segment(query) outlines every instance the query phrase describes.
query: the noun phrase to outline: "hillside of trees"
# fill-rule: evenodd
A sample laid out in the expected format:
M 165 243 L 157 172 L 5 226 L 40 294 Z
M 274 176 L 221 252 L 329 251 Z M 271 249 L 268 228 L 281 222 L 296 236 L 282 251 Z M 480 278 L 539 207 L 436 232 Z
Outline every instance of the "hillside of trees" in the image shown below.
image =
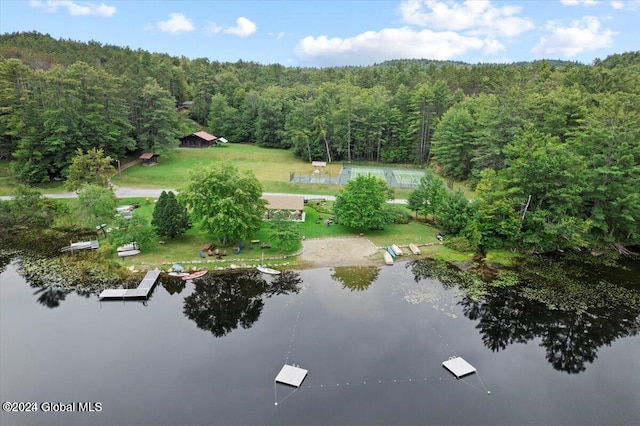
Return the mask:
M 289 149 L 305 160 L 408 163 L 431 168 L 449 180 L 468 180 L 480 194 L 469 214 L 483 217 L 462 233 L 479 248 L 516 246 L 536 251 L 614 244 L 620 249 L 640 243 L 640 51 L 613 55 L 589 65 L 559 61 L 493 65 L 419 60 L 398 60 L 365 67 L 295 68 L 249 62 L 222 63 L 204 58 L 192 59 L 114 46 L 55 39 L 37 32 L 0 35 L 0 154 L 12 159 L 14 173 L 24 182 L 35 183 L 66 175 L 77 149 L 101 148 L 113 159 L 149 150 L 164 154 L 174 148 L 193 123 L 231 141 L 251 143 L 270 148 Z M 188 111 L 176 108 L 187 100 L 194 101 Z

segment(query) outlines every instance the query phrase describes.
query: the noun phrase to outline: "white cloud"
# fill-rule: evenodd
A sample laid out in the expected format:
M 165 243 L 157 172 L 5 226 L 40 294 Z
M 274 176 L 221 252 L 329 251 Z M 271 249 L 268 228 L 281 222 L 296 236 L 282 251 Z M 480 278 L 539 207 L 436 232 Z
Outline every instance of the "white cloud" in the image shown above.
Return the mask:
M 497 7 L 492 5 L 489 0 L 469 0 L 462 3 L 456 3 L 449 1 L 419 0 L 403 0 L 398 9 L 402 22 L 412 25 L 425 26 L 435 29 L 454 31 L 465 31 L 469 35 L 501 37 L 514 37 L 535 27 L 529 19 L 517 16 L 521 11 L 522 7 L 505 5 Z
M 283 39 L 286 34 L 284 33 L 286 32 L 281 32 L 275 33 L 271 32 L 267 34 L 277 40 Z
M 624 7 L 624 2 L 620 1 L 611 1 L 611 4 L 612 8 L 617 10 L 619 9 L 623 9 Z
M 256 32 L 257 28 L 256 24 L 248 19 L 244 17 L 239 17 L 236 21 L 236 27 L 231 27 L 224 29 L 224 33 L 236 35 L 240 37 L 246 37 Z
M 416 31 L 407 27 L 401 28 L 389 28 L 378 31 L 368 31 L 349 38 L 329 38 L 325 36 L 313 37 L 308 35 L 298 43 L 295 49 L 296 54 L 301 61 L 307 64 L 320 65 L 366 65 L 393 59 L 416 58 L 425 58 L 443 60 L 448 60 L 472 50 L 477 50 L 492 54 L 503 51 L 504 47 L 500 42 L 494 39 L 485 39 L 460 35 L 454 32 L 434 32 L 430 30 Z
M 46 1 L 30 0 L 30 6 L 38 8 L 43 8 L 52 13 L 57 11 L 59 9 L 67 9 L 70 15 L 75 16 L 100 16 L 109 17 L 116 13 L 116 8 L 113 6 L 108 6 L 103 3 L 97 5 L 90 2 L 84 2 L 80 4 L 73 1 L 51 0 Z
M 563 27 L 554 21 L 547 24 L 551 32 L 549 36 L 542 37 L 540 41 L 531 51 L 534 55 L 540 56 L 549 55 L 559 55 L 570 58 L 585 51 L 589 51 L 611 46 L 616 33 L 608 29 L 603 29 L 598 18 L 590 15 L 579 20 L 573 21 L 569 27 Z
M 600 2 L 597 0 L 561 0 L 561 3 L 566 6 L 581 6 L 579 5 L 586 6 L 593 6 L 598 4 Z
M 205 28 L 205 32 L 206 31 L 210 33 L 218 33 L 222 31 L 222 27 L 221 27 L 214 22 L 210 22 Z
M 169 19 L 165 21 L 161 21 L 157 23 L 157 28 L 164 32 L 174 33 L 185 32 L 193 31 L 195 28 L 191 21 L 187 18 L 181 13 L 169 13 Z

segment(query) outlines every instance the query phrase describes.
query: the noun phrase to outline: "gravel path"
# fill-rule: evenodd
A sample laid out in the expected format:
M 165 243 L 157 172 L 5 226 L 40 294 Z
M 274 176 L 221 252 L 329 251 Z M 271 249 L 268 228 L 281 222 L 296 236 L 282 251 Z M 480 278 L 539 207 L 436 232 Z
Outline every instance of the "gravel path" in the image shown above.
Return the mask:
M 324 238 L 307 240 L 303 242 L 303 251 L 299 258 L 304 264 L 310 267 L 360 266 L 366 266 L 383 265 L 382 256 L 375 256 L 378 251 L 377 247 L 368 239 L 364 237 L 355 237 L 353 238 Z

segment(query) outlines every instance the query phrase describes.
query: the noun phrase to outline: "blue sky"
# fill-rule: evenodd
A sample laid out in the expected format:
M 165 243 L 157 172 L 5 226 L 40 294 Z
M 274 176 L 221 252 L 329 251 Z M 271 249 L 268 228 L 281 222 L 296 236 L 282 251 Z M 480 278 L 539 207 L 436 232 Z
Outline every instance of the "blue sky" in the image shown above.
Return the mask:
M 0 5 L 0 32 L 37 31 L 54 37 L 83 41 L 94 40 L 103 43 L 191 58 L 205 57 L 222 62 L 241 60 L 297 66 L 369 65 L 391 59 L 416 58 L 498 63 L 542 59 L 563 59 L 588 63 L 611 54 L 640 49 L 640 0 L 454 1 L 445 0 L 311 1 L 121 1 L 37 0 L 27 1 L 1 0 Z

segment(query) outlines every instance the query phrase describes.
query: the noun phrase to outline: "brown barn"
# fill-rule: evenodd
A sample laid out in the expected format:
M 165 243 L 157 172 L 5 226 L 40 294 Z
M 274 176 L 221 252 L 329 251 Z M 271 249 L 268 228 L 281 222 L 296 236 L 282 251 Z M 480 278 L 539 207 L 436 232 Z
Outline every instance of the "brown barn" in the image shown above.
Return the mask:
M 181 138 L 181 147 L 196 148 L 209 147 L 215 145 L 218 138 L 215 136 L 203 131 L 200 131 L 187 136 Z

